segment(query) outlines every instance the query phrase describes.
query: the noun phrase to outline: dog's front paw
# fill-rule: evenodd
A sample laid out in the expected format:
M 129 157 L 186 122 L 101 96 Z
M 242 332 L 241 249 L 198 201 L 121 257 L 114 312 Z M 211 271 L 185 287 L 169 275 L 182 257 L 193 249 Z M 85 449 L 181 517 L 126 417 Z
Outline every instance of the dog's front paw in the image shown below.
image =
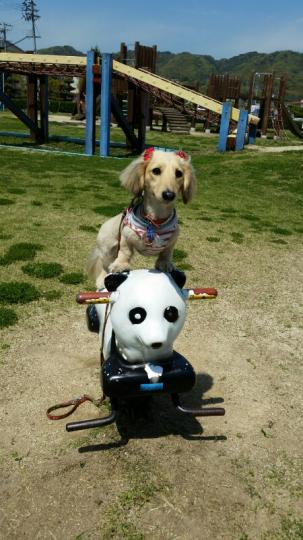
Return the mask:
M 171 261 L 157 261 L 155 265 L 155 268 L 160 271 L 168 273 L 176 269 Z
M 112 273 L 116 273 L 121 272 L 128 271 L 130 270 L 130 266 L 127 264 L 126 263 L 122 264 L 118 262 L 114 261 L 109 267 L 109 272 Z

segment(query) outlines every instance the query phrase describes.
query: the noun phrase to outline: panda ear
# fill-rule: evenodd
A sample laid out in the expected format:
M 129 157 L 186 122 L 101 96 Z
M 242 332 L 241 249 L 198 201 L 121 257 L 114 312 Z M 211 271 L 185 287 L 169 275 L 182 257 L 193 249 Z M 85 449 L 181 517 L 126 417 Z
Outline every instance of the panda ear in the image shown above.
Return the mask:
M 128 271 L 124 271 L 122 272 L 110 273 L 105 277 L 104 282 L 106 289 L 110 292 L 116 291 L 116 290 L 127 278 L 129 273 Z
M 184 272 L 174 269 L 176 270 L 173 270 L 169 273 L 172 278 L 180 289 L 181 289 L 184 287 L 186 280 L 186 276 Z

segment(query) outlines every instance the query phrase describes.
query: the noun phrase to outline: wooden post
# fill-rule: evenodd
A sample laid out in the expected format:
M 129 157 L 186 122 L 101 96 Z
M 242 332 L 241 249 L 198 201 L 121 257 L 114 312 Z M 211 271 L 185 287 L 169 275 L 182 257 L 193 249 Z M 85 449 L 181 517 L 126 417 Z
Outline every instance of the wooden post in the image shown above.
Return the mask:
M 272 97 L 272 93 L 274 77 L 274 73 L 269 73 L 264 76 L 264 100 L 262 120 L 261 127 L 261 133 L 262 135 L 266 135 L 268 126 L 270 109 Z
M 252 102 L 254 98 L 254 89 L 255 73 L 252 73 L 250 80 L 248 93 L 247 108 L 247 109 L 250 114 L 251 110 Z
M 100 156 L 105 157 L 109 156 L 110 142 L 110 131 L 111 109 L 111 92 L 112 70 L 112 54 L 108 53 L 104 53 L 102 56 L 102 66 L 101 89 L 101 96 L 100 113 L 101 117 L 100 134 Z
M 227 138 L 229 131 L 229 126 L 232 106 L 232 102 L 225 102 L 223 105 L 222 110 L 220 126 L 219 140 L 218 149 L 221 153 L 226 151 Z
M 147 125 L 149 110 L 149 97 L 147 93 L 143 91 L 139 91 L 139 96 L 140 104 L 139 102 L 140 110 L 139 114 L 138 131 L 138 148 L 141 153 L 144 150 L 145 146 L 146 127 Z
M 94 76 L 93 71 L 94 59 L 95 55 L 94 51 L 88 51 L 87 54 L 86 77 L 86 129 L 85 150 L 85 154 L 89 155 L 93 155 L 95 150 L 95 120 L 94 85 Z
M 123 42 L 121 42 L 120 46 L 120 50 L 119 61 L 122 63 L 127 64 L 127 53 L 128 53 L 127 49 L 127 45 Z
M 43 142 L 47 142 L 49 137 L 48 118 L 48 75 L 40 75 L 39 80 L 40 85 L 39 88 L 40 112 L 40 119 L 41 137 Z
M 279 104 L 282 104 L 284 101 L 286 90 L 286 85 L 288 76 L 289 75 L 285 74 L 281 76 L 279 86 L 278 96 L 278 100 Z
M 27 78 L 27 115 L 32 121 L 36 126 L 38 123 L 38 113 L 37 90 L 37 76 L 33 74 L 29 74 Z M 30 135 L 31 139 L 33 139 L 38 143 L 38 136 L 36 132 L 30 129 Z
M 235 151 L 239 151 L 244 149 L 246 130 L 248 118 L 248 112 L 244 110 L 241 110 L 240 113 L 237 129 L 237 132 L 235 146 Z

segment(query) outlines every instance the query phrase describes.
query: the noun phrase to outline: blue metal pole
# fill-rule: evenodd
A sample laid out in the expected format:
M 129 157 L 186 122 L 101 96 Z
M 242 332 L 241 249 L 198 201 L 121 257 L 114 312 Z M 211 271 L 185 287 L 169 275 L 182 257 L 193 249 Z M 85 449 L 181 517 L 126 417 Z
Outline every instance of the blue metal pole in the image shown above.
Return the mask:
M 87 54 L 86 79 L 86 95 L 85 99 L 86 109 L 86 129 L 85 150 L 86 155 L 93 155 L 94 153 L 95 126 L 94 117 L 94 83 L 93 79 L 94 51 L 88 51 Z
M 232 107 L 232 106 L 231 102 L 225 102 L 223 105 L 221 117 L 220 128 L 219 139 L 218 150 L 221 152 L 226 152 L 227 138 L 229 131 L 229 126 Z
M 105 157 L 109 156 L 110 142 L 110 130 L 111 108 L 111 91 L 112 69 L 112 54 L 108 53 L 104 53 L 102 56 L 102 65 L 101 88 L 101 97 L 100 114 L 101 118 L 100 125 L 100 156 Z
M 235 151 L 238 151 L 243 150 L 245 142 L 246 131 L 248 116 L 248 112 L 244 110 L 241 110 L 240 113 L 237 129 L 237 132 L 235 146 Z

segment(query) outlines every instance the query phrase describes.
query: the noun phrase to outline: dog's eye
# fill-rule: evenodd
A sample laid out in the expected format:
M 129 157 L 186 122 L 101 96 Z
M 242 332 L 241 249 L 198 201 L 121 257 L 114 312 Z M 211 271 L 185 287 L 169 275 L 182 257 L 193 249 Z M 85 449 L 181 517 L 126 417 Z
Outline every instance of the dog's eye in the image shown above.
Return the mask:
M 145 309 L 141 307 L 134 307 L 136 308 L 131 309 L 129 313 L 129 318 L 132 324 L 139 324 L 141 323 L 145 320 L 147 313 Z
M 155 175 L 160 175 L 161 173 L 161 169 L 159 167 L 155 167 L 157 168 L 152 169 L 152 173 Z
M 177 308 L 173 306 L 170 306 L 166 308 L 164 312 L 164 317 L 167 321 L 172 323 L 176 322 L 179 316 L 178 310 Z
M 182 171 L 178 169 L 176 169 L 175 176 L 176 174 L 176 178 L 181 178 L 183 175 Z

